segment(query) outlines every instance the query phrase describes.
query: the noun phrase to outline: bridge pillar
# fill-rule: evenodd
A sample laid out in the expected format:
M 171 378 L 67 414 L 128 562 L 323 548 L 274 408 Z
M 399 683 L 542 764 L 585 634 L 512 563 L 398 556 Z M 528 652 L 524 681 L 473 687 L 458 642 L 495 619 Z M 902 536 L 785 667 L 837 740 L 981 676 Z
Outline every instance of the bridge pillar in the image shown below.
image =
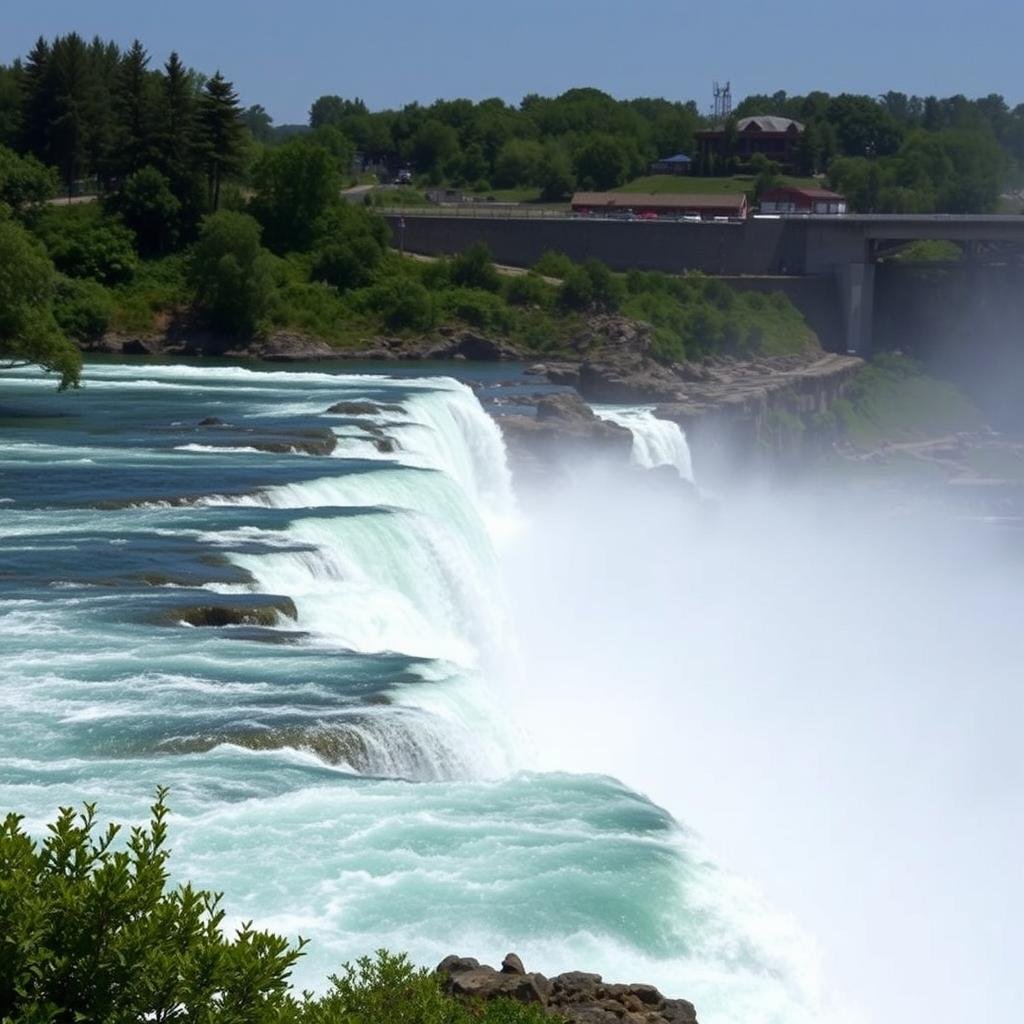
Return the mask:
M 874 305 L 874 284 L 875 266 L 869 262 L 852 262 L 840 264 L 836 269 L 837 283 L 840 293 L 840 306 L 847 352 L 866 358 L 871 355 Z

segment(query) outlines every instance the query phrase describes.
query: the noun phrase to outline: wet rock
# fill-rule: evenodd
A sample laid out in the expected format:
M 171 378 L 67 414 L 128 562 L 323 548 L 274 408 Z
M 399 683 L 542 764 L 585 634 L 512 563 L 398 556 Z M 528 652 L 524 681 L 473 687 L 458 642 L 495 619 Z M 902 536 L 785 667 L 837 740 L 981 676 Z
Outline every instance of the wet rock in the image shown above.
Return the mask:
M 297 620 L 297 611 L 294 603 L 289 597 L 273 597 L 257 600 L 177 606 L 164 610 L 157 620 L 165 624 L 177 624 L 183 622 L 196 627 L 221 627 L 231 625 L 260 626 L 275 626 L 284 618 Z
M 357 417 L 378 415 L 384 411 L 401 413 L 405 411 L 401 405 L 384 403 L 378 403 L 370 401 L 341 401 L 331 406 L 326 410 L 327 414 Z
M 210 416 L 199 421 L 197 425 L 200 427 L 220 427 L 228 425 L 221 418 L 214 416 Z
M 378 452 L 390 454 L 396 452 L 399 447 L 395 439 L 388 437 L 378 437 L 373 440 L 374 446 Z
M 422 351 L 422 357 L 426 359 L 455 359 L 461 357 L 469 360 L 482 361 L 508 361 L 522 359 L 522 353 L 510 344 L 489 338 L 473 331 L 464 330 L 441 342 L 431 346 Z

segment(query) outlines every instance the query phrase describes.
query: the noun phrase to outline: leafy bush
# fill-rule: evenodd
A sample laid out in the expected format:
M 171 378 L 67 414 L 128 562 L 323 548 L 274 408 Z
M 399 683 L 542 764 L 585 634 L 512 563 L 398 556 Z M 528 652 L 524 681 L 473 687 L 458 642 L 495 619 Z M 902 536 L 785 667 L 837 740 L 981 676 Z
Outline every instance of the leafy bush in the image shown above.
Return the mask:
M 450 262 L 449 275 L 453 284 L 460 287 L 480 289 L 497 293 L 501 288 L 501 279 L 495 267 L 489 247 L 482 243 L 476 243 L 454 257 Z
M 67 335 L 80 341 L 92 340 L 101 336 L 106 332 L 114 316 L 115 304 L 111 293 L 97 282 L 86 279 L 77 279 L 59 275 L 56 281 L 56 290 L 54 304 L 54 315 L 59 326 Z
M 436 321 L 435 305 L 431 294 L 419 281 L 408 277 L 388 277 L 371 287 L 362 290 L 353 297 L 359 309 L 378 314 L 389 329 L 398 330 L 402 329 L 425 331 L 432 329 Z
M 50 207 L 42 211 L 33 228 L 44 243 L 57 269 L 68 276 L 91 278 L 107 285 L 115 285 L 130 280 L 137 266 L 134 235 L 119 221 L 105 214 L 97 204 L 82 204 L 68 207 Z
M 580 266 L 575 266 L 565 275 L 559 293 L 559 300 L 564 307 L 578 310 L 592 308 L 607 310 L 617 309 L 621 302 L 623 290 L 621 285 L 605 264 L 597 260 L 589 260 Z
M 565 254 L 555 250 L 547 250 L 537 261 L 532 268 L 542 276 L 557 278 L 564 278 L 574 266 L 572 260 Z
M 511 324 L 510 310 L 500 297 L 489 292 L 471 288 L 449 288 L 438 293 L 438 299 L 441 310 L 452 317 L 476 327 L 507 331 Z
M 326 282 L 341 291 L 362 287 L 369 284 L 382 256 L 382 249 L 375 239 L 368 235 L 361 235 L 351 239 L 345 238 L 324 244 L 315 252 L 311 275 L 314 280 Z
M 166 807 L 162 790 L 153 807 L 149 828 L 133 828 L 125 844 L 118 844 L 120 829 L 113 824 L 100 831 L 92 804 L 79 815 L 64 807 L 42 841 L 37 843 L 22 829 L 20 816 L 9 814 L 0 828 L 0 1019 L 25 1022 L 186 1020 L 270 1022 L 289 1002 L 287 978 L 302 950 L 281 937 L 244 926 L 230 940 L 220 931 L 224 916 L 217 895 L 183 886 L 168 891 Z
M 41 204 L 56 194 L 59 182 L 57 173 L 54 169 L 47 167 L 32 155 L 19 155 L 10 149 L 0 146 L 0 203 L 5 203 L 16 210 Z
M 553 292 L 551 287 L 537 274 L 531 272 L 527 274 L 509 278 L 506 283 L 505 290 L 505 297 L 509 303 L 519 306 L 545 306 L 550 303 Z

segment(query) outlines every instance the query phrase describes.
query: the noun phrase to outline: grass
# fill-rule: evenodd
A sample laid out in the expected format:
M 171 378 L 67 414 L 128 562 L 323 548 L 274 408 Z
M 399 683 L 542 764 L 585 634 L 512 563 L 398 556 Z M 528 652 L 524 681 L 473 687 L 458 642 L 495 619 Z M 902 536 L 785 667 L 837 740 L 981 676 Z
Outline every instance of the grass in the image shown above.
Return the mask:
M 848 439 L 859 447 L 871 448 L 882 442 L 907 442 L 962 431 L 979 429 L 983 424 L 983 417 L 953 384 L 927 376 L 915 363 L 901 356 L 881 356 L 861 370 L 845 398 L 838 400 L 833 407 Z
M 612 191 L 663 194 L 728 194 L 733 195 L 743 193 L 753 195 L 755 180 L 754 175 L 738 175 L 730 177 L 713 177 L 662 175 L 652 175 L 638 178 Z M 820 182 L 813 178 L 783 176 L 779 179 L 781 184 L 799 187 L 820 187 Z

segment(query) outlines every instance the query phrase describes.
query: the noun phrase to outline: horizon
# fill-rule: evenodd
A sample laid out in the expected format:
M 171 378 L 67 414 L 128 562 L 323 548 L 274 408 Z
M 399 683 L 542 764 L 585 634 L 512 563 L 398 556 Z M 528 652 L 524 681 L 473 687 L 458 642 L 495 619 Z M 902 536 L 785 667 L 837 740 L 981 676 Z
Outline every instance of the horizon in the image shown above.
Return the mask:
M 384 34 L 371 10 L 330 8 L 320 0 L 297 0 L 285 24 L 278 19 L 276 5 L 229 2 L 212 9 L 193 0 L 184 0 L 172 9 L 140 9 L 124 0 L 107 0 L 100 9 L 86 10 L 65 0 L 57 0 L 42 10 L 8 12 L 0 57 L 3 65 L 25 55 L 36 39 L 76 31 L 87 38 L 97 35 L 125 47 L 138 37 L 158 67 L 176 49 L 186 64 L 210 75 L 218 69 L 235 84 L 244 106 L 262 104 L 277 125 L 307 123 L 309 107 L 321 94 L 362 98 L 371 110 L 399 108 L 414 101 L 426 106 L 438 99 L 497 97 L 515 106 L 528 94 L 558 95 L 571 88 L 596 88 L 617 98 L 658 97 L 680 102 L 695 101 L 701 114 L 710 112 L 712 81 L 732 82 L 734 104 L 751 95 L 780 91 L 796 96 L 816 90 L 877 96 L 890 90 L 918 96 L 1003 96 L 1011 108 L 1024 101 L 1017 72 L 1016 40 L 1024 33 L 1024 12 L 985 0 L 976 5 L 970 23 L 951 25 L 957 10 L 949 0 L 934 5 L 912 0 L 896 11 L 879 0 L 866 0 L 855 25 L 835 11 L 817 10 L 813 22 L 794 33 L 791 25 L 766 21 L 763 10 L 746 0 L 725 10 L 701 12 L 700 39 L 725 40 L 730 51 L 719 57 L 713 45 L 701 45 L 691 55 L 686 37 L 692 26 L 687 14 L 659 1 L 639 0 L 629 11 L 642 28 L 623 50 L 621 18 L 602 18 L 602 12 L 620 13 L 619 5 L 568 0 L 552 12 L 537 0 L 519 3 L 514 19 L 501 19 L 459 0 L 422 14 L 407 0 L 393 1 L 387 50 L 374 47 Z M 964 63 L 964 53 L 986 48 L 986 60 Z M 843 31 L 843 52 L 833 53 L 837 31 Z M 747 20 L 753 31 L 736 32 L 737 22 Z M 880 74 L 881 66 L 897 68 L 893 76 Z

